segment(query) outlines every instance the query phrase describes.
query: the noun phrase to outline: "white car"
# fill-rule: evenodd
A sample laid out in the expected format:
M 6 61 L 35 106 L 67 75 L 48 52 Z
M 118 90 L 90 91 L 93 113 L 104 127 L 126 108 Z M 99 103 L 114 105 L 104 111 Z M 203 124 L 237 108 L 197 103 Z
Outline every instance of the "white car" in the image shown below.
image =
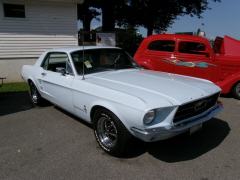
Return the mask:
M 198 130 L 202 127 L 202 123 L 210 119 L 224 108 L 218 98 L 222 89 L 207 80 L 168 73 L 146 70 L 142 69 L 125 51 L 120 48 L 114 47 L 107 47 L 89 46 L 79 47 L 71 47 L 54 49 L 44 52 L 34 65 L 24 65 L 22 69 L 22 77 L 30 85 L 30 95 L 33 103 L 37 105 L 41 105 L 45 99 L 86 121 L 93 124 L 93 128 L 96 139 L 102 149 L 113 156 L 119 156 L 127 151 L 135 137 L 147 142 L 157 141 L 173 137 L 188 131 L 192 133 Z

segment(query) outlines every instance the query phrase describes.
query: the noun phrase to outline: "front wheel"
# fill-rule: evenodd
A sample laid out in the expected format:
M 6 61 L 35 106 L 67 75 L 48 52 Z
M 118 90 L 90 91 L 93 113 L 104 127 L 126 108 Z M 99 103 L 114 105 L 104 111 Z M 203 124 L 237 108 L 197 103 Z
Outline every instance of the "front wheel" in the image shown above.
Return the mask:
M 232 91 L 231 91 L 234 98 L 239 99 L 240 101 L 240 82 L 238 82 L 232 87 Z
M 127 151 L 130 147 L 130 144 L 133 137 L 128 130 L 116 116 L 111 112 L 105 109 L 100 109 L 95 112 L 93 120 L 93 126 L 94 134 L 98 143 L 103 150 L 109 154 L 117 157 L 122 155 L 127 152 Z
M 29 83 L 30 89 L 29 94 L 30 92 L 30 97 L 31 99 L 34 104 L 39 106 L 44 105 L 44 101 L 45 102 L 43 98 L 42 98 L 35 85 L 32 81 Z

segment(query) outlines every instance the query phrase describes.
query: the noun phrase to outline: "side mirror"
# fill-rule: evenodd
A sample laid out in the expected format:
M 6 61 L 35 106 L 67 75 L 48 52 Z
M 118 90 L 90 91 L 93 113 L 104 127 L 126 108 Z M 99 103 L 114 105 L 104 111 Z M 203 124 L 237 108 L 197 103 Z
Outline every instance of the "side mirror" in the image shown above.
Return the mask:
M 65 76 L 66 74 L 66 69 L 62 67 L 56 67 L 56 72 L 61 73 L 62 76 Z

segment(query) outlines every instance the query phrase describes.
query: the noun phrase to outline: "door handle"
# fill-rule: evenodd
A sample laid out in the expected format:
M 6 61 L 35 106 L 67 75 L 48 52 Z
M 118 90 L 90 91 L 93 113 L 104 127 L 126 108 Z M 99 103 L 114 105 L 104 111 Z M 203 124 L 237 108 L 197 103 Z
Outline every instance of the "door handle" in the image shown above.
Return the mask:
M 46 73 L 41 73 L 41 75 L 46 76 Z

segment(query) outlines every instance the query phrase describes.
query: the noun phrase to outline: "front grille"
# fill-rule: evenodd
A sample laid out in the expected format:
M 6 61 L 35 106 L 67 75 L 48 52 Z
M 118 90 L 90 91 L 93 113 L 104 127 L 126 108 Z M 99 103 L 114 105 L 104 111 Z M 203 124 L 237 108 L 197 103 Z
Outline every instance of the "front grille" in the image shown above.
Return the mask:
M 213 95 L 206 98 L 202 99 L 186 104 L 179 106 L 178 110 L 173 120 L 174 123 L 179 122 L 186 119 L 193 117 L 200 114 L 204 112 L 215 105 L 218 99 L 219 95 L 219 93 L 217 93 Z

